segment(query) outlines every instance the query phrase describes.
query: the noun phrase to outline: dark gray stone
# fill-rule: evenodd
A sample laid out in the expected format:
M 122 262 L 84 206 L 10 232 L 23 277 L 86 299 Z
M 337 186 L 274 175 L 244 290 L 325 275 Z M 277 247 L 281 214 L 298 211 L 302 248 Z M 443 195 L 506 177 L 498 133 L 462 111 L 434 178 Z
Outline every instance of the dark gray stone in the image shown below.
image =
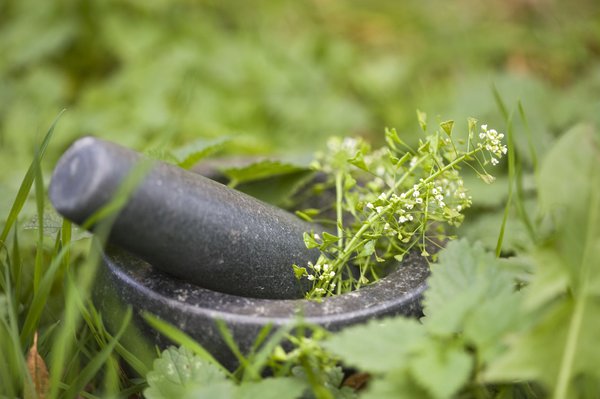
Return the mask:
M 182 280 L 178 284 L 189 283 L 212 290 L 246 297 L 279 299 L 300 298 L 307 289 L 306 283 L 301 283 L 295 278 L 291 264 L 302 265 L 317 259 L 317 249 L 308 250 L 303 243 L 303 232 L 311 230 L 312 226 L 300 220 L 293 215 L 194 173 L 157 161 L 119 214 L 111 230 L 110 241 L 147 261 L 155 267 Z M 60 214 L 80 225 L 111 199 L 119 186 L 141 158 L 140 154 L 112 143 L 89 137 L 78 140 L 68 149 L 56 166 L 49 189 L 51 202 Z
M 353 292 L 323 299 L 319 302 L 305 300 L 245 298 L 209 290 L 178 280 L 158 271 L 145 262 L 120 250 L 109 250 L 104 257 L 104 266 L 101 270 L 94 294 L 96 304 L 107 321 L 114 321 L 113 329 L 117 328 L 124 308 L 132 306 L 134 313 L 134 340 L 144 340 L 151 345 L 165 346 L 167 342 L 158 333 L 147 326 L 139 314 L 145 311 L 151 313 L 174 325 L 191 336 L 228 368 L 233 370 L 238 363 L 224 341 L 215 323 L 219 319 L 226 323 L 242 353 L 248 354 L 258 334 L 269 323 L 276 328 L 294 322 L 300 315 L 306 323 L 319 325 L 331 331 L 336 331 L 348 326 L 365 322 L 370 319 L 396 315 L 421 316 L 421 298 L 426 286 L 425 281 L 429 272 L 427 260 L 415 253 L 408 255 L 400 266 L 378 282 Z

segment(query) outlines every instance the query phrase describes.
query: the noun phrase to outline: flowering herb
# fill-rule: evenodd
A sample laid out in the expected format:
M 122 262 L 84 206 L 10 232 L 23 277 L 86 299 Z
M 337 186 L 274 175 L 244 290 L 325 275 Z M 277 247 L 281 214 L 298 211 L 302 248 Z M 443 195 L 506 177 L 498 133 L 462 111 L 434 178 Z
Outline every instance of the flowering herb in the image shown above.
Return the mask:
M 304 233 L 304 240 L 307 248 L 319 248 L 321 254 L 315 263 L 309 263 L 304 267 L 293 265 L 298 278 L 309 280 L 313 285 L 306 297 L 314 299 L 351 291 L 379 279 L 391 262 L 400 261 L 409 251 L 418 250 L 424 257 L 429 255 L 428 249 L 435 248 L 448 238 L 448 226 L 457 226 L 464 220 L 463 211 L 472 204 L 460 174 L 461 167 L 467 165 L 475 170 L 484 181 L 491 183 L 494 179 L 485 169 L 488 164 L 496 165 L 507 152 L 507 147 L 502 142 L 504 135 L 482 124 L 476 135 L 477 120 L 468 119 L 468 140 L 453 140 L 452 133 L 454 121 L 440 123 L 440 129 L 420 141 L 417 149 L 413 149 L 403 141 L 394 129 L 387 129 L 385 135 L 387 146 L 374 150 L 363 140 L 352 138 L 332 138 L 328 143 L 328 151 L 318 155 L 312 167 L 326 176 L 326 183 L 319 183 L 319 190 L 331 186 L 335 191 L 334 220 L 323 220 L 328 209 L 298 212 L 302 216 L 313 221 L 320 215 L 320 222 L 324 227 L 329 222 L 334 228 L 329 231 Z M 422 128 L 426 131 L 425 114 L 418 113 Z

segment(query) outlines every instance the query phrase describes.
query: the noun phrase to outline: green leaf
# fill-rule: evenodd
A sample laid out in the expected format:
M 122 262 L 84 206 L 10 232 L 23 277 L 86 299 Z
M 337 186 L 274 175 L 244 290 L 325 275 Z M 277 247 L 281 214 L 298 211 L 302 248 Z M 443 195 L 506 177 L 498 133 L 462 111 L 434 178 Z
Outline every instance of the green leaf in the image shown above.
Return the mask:
M 254 180 L 236 185 L 236 189 L 265 202 L 284 208 L 293 208 L 295 204 L 295 195 L 302 192 L 302 190 L 311 180 L 314 176 L 314 172 L 306 170 L 289 173 L 265 178 L 260 180 Z
M 199 139 L 176 150 L 172 151 L 172 156 L 176 159 L 179 166 L 183 168 L 188 169 L 192 167 L 202 159 L 222 149 L 231 140 L 227 137 L 221 137 L 214 139 Z
M 449 243 L 447 247 L 439 253 L 439 262 L 431 266 L 432 274 L 428 281 L 429 290 L 425 293 L 424 304 L 425 323 L 429 331 L 443 335 L 450 335 L 461 331 L 469 319 L 476 319 L 486 315 L 476 310 L 487 302 L 491 308 L 501 307 L 505 300 L 509 299 L 514 289 L 514 272 L 504 269 L 498 260 L 490 253 L 485 251 L 480 243 L 472 244 L 465 240 L 457 240 Z M 498 334 L 502 331 L 493 331 L 491 335 Z M 511 312 L 517 311 L 513 308 L 504 311 Z M 494 322 L 487 327 L 494 329 Z
M 315 239 L 313 234 L 305 232 L 303 234 L 303 238 L 305 245 L 308 249 L 319 247 L 320 245 Z
M 324 347 L 336 354 L 348 365 L 357 367 L 363 370 L 375 373 L 384 373 L 392 369 L 402 368 L 410 355 L 422 345 L 426 340 L 424 328 L 415 320 L 398 317 L 384 320 L 374 320 L 365 325 L 350 327 L 335 335 L 323 343 Z
M 348 162 L 357 167 L 365 171 L 369 172 L 369 169 L 364 159 L 364 157 L 362 153 L 361 152 L 357 152 L 354 157 L 348 160 Z
M 324 244 L 329 245 L 333 243 L 336 243 L 339 239 L 338 237 L 334 235 L 327 232 L 323 232 L 322 236 Z
M 440 126 L 447 135 L 450 136 L 452 135 L 453 125 L 454 127 L 454 121 L 452 120 L 447 120 L 449 121 L 442 122 L 440 125 Z
M 160 357 L 154 361 L 153 370 L 149 372 L 146 378 L 149 386 L 144 392 L 145 397 L 152 399 L 167 399 L 186 396 L 184 395 L 197 387 L 208 386 L 226 381 L 225 375 L 218 370 L 215 366 L 195 355 L 184 347 L 176 348 L 172 346 L 163 351 Z
M 453 346 L 448 346 L 441 342 L 437 342 L 434 344 L 424 347 L 422 352 L 413 360 L 409 371 L 415 380 L 430 393 L 432 397 L 439 399 L 452 398 L 467 381 L 471 373 L 472 365 L 472 359 L 462 348 Z
M 284 175 L 309 170 L 305 167 L 293 164 L 270 160 L 263 160 L 243 167 L 223 169 L 223 173 L 232 183 L 232 185 L 237 185 L 241 183 L 265 179 L 271 177 Z

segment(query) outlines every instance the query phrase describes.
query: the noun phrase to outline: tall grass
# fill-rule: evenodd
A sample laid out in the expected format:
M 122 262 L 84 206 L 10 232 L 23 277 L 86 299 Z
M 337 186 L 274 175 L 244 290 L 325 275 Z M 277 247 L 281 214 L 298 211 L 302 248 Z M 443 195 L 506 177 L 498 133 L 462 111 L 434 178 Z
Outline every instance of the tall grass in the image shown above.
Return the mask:
M 105 244 L 114 217 L 149 169 L 150 163 L 141 163 L 123 183 L 112 200 L 91 217 L 86 226 L 94 225 L 95 239 L 86 247 L 73 240 L 73 227 L 65 220 L 50 246 L 44 230 L 44 213 L 47 205 L 41 163 L 52 138 L 58 117 L 44 137 L 23 180 L 0 234 L 0 397 L 38 397 L 59 398 L 126 397 L 145 388 L 144 382 L 129 379 L 122 371 L 121 363 L 128 364 L 132 369 L 145 374 L 145 364 L 118 342 L 131 320 L 131 311 L 125 312 L 116 335 L 111 335 L 105 327 L 102 318 L 90 300 L 90 293 L 100 258 L 100 250 Z M 17 221 L 30 196 L 32 189 L 38 224 L 35 239 L 35 254 L 32 259 L 20 242 L 22 235 L 27 234 Z M 32 348 L 35 335 L 39 336 L 36 348 Z M 41 356 L 32 361 L 33 349 Z M 48 375 L 43 372 L 47 367 Z

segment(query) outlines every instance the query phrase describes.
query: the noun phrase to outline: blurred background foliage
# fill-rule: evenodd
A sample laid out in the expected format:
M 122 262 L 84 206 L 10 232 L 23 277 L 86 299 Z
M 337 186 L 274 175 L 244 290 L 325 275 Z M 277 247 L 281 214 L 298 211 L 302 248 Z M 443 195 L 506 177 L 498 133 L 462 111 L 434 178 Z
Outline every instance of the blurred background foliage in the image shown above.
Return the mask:
M 453 118 L 462 123 L 470 115 L 502 128 L 503 120 L 493 98 L 493 84 L 510 107 L 522 100 L 538 150 L 543 152 L 554 138 L 576 122 L 600 122 L 600 3 L 596 0 L 501 0 L 489 1 L 377 0 L 241 1 L 195 0 L 1 0 L 0 7 L 0 210 L 3 218 L 39 140 L 61 108 L 69 109 L 60 122 L 46 162 L 47 171 L 72 140 L 88 133 L 145 151 L 172 149 L 200 139 L 235 138 L 225 151 L 252 153 L 308 154 L 321 146 L 329 135 L 361 135 L 380 142 L 384 126 L 396 127 L 408 141 L 414 141 L 419 131 L 414 110 L 427 111 L 433 121 Z M 516 129 L 517 143 L 526 144 Z

